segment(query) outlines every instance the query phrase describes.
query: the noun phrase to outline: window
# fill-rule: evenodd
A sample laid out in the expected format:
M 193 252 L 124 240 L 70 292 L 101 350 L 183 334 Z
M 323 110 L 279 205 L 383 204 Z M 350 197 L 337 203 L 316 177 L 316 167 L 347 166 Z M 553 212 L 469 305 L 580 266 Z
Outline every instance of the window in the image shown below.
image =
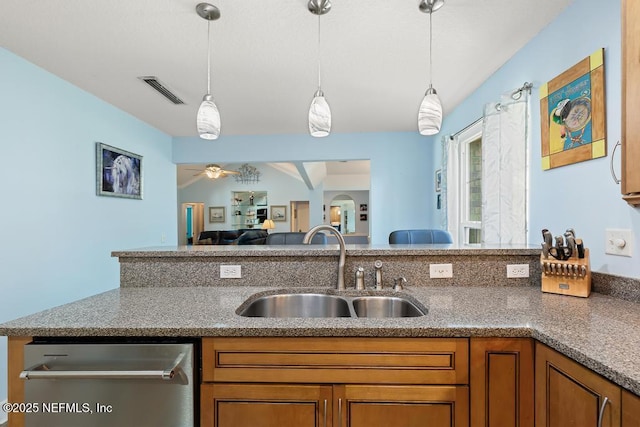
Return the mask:
M 459 237 L 462 244 L 480 244 L 482 240 L 482 122 L 478 121 L 472 125 L 458 136 L 460 163 L 459 176 L 460 190 Z
M 462 205 L 464 210 L 461 216 L 462 234 L 466 244 L 481 244 L 482 199 L 482 138 L 477 138 L 462 145 L 463 155 L 462 159 L 463 179 L 460 180 L 463 184 L 462 195 L 463 201 Z

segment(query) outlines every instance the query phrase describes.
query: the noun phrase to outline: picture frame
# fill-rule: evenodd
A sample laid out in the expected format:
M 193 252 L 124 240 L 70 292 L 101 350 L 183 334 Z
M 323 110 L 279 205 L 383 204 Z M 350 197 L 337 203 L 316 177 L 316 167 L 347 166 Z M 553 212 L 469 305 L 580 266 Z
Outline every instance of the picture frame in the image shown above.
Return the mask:
M 604 49 L 601 48 L 540 87 L 541 139 L 541 169 L 546 170 L 607 156 L 606 131 Z
M 103 196 L 133 199 L 143 199 L 143 179 L 142 156 L 134 153 L 99 142 L 96 142 L 96 192 L 98 196 Z
M 360 212 L 367 212 L 368 210 L 368 204 L 360 204 L 359 207 Z
M 435 190 L 436 192 L 440 192 L 441 191 L 442 179 L 442 171 L 441 169 L 437 169 L 435 173 Z
M 360 216 L 360 221 L 368 221 L 368 214 L 364 213 L 361 213 Z
M 223 206 L 212 206 L 210 207 L 209 208 L 209 223 L 222 223 L 226 222 L 226 208 Z
M 437 194 L 436 197 L 436 209 L 439 210 L 442 208 L 442 199 L 441 194 Z
M 286 206 L 284 205 L 272 205 L 270 208 L 271 218 L 273 221 L 278 222 L 283 222 L 287 221 L 287 215 Z

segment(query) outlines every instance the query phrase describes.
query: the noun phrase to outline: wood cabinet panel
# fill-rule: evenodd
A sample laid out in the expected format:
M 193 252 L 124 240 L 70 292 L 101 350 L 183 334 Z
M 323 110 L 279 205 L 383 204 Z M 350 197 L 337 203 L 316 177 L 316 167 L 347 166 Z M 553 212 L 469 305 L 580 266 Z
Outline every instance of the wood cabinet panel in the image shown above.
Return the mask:
M 640 155 L 640 111 L 640 3 L 636 0 L 622 0 L 622 137 L 622 165 L 621 190 L 624 198 L 629 203 L 635 206 L 640 205 L 640 170 L 637 166 Z
M 533 402 L 534 380 L 534 347 L 533 340 L 528 338 L 472 338 L 470 344 L 470 378 L 471 400 L 471 427 L 534 427 L 534 407 Z
M 621 391 L 619 387 L 581 365 L 542 344 L 536 343 L 535 389 L 536 427 L 597 427 L 600 410 L 604 406 L 602 427 L 619 427 L 621 416 Z M 605 397 L 607 401 L 605 406 Z
M 203 343 L 203 380 L 207 382 L 278 382 L 395 384 L 468 384 L 468 339 L 415 338 L 204 338 Z
M 311 385 L 271 385 L 249 384 L 204 384 L 201 389 L 201 427 L 306 427 L 331 426 L 331 406 L 332 390 L 331 386 Z
M 20 379 L 19 375 L 22 371 L 24 367 L 24 345 L 32 341 L 32 337 L 8 337 L 8 378 L 7 382 L 8 388 L 8 397 L 7 402 L 16 403 L 24 402 L 24 380 Z M 8 413 L 8 427 L 21 427 L 25 426 L 25 420 L 24 413 L 18 412 Z
M 640 397 L 633 394 L 623 389 L 622 396 L 622 427 L 640 427 Z
M 469 387 L 460 386 L 376 386 L 347 385 L 334 387 L 334 403 L 335 425 L 351 427 L 423 427 L 427 425 L 431 427 L 467 427 L 469 423 Z

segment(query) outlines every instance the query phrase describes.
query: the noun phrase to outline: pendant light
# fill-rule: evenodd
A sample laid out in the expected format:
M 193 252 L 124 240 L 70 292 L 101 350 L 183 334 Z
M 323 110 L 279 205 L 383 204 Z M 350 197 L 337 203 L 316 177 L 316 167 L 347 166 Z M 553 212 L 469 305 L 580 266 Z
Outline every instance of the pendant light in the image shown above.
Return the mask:
M 214 140 L 219 137 L 221 124 L 219 111 L 211 95 L 210 82 L 211 67 L 210 50 L 210 24 L 212 20 L 216 20 L 220 18 L 220 12 L 217 7 L 207 3 L 201 3 L 196 6 L 196 11 L 198 15 L 207 21 L 207 91 L 199 108 L 197 114 L 197 130 L 201 139 Z
M 311 13 L 318 16 L 318 50 L 317 54 L 318 62 L 318 88 L 315 93 L 309 109 L 308 121 L 309 131 L 310 135 L 314 137 L 324 137 L 329 135 L 331 127 L 331 113 L 330 108 L 324 96 L 321 85 L 320 41 L 321 37 L 320 16 L 329 12 L 331 8 L 331 4 L 329 0 L 309 0 L 307 7 Z
M 429 14 L 429 73 L 430 83 L 420 106 L 418 114 L 418 127 L 421 135 L 432 135 L 437 134 L 440 130 L 443 116 L 441 103 L 436 91 L 433 87 L 432 82 L 432 14 L 443 6 L 445 0 L 421 0 L 419 7 L 420 11 Z

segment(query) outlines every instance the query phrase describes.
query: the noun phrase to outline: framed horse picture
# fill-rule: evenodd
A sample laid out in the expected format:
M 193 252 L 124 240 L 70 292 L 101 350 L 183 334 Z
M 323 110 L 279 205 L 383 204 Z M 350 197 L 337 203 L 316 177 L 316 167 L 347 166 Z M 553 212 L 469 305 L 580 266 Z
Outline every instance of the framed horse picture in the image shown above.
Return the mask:
M 114 147 L 98 142 L 96 145 L 96 187 L 98 196 L 105 196 L 135 199 L 142 199 L 143 182 L 142 167 L 142 156 Z

